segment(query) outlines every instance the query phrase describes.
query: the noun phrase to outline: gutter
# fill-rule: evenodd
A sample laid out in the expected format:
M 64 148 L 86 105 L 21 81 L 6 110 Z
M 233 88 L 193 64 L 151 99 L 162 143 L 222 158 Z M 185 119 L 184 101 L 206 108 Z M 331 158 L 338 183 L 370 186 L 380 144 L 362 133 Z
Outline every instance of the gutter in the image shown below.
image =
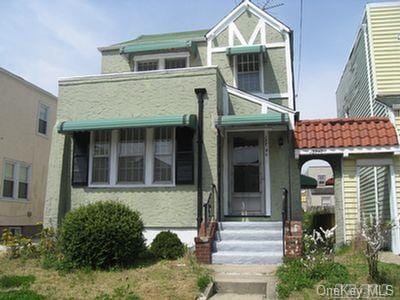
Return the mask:
M 205 88 L 195 88 L 194 90 L 197 97 L 198 107 L 198 111 L 197 134 L 197 161 L 198 159 L 197 166 L 197 230 L 199 233 L 202 220 L 203 193 L 203 184 L 202 180 L 203 172 L 203 147 L 204 143 L 203 138 L 203 132 L 204 110 L 204 96 L 207 92 Z

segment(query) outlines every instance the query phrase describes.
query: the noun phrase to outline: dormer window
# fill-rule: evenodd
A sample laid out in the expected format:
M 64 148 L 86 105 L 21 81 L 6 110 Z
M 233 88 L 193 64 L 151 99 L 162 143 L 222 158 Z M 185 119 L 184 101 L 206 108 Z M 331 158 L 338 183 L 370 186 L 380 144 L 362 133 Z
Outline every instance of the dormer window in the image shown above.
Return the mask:
M 189 56 L 190 56 L 189 52 L 175 52 L 173 53 L 167 53 L 144 55 L 138 55 L 134 57 L 134 71 L 138 72 L 158 70 L 187 68 L 189 65 Z

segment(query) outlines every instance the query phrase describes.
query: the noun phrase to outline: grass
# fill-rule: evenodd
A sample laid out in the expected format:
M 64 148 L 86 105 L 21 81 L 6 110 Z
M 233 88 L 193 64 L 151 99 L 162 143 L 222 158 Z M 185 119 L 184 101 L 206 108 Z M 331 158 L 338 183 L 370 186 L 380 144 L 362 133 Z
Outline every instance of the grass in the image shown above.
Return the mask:
M 2 289 L 6 289 L 20 287 L 24 286 L 27 287 L 31 285 L 35 280 L 35 277 L 31 275 L 25 276 L 20 276 L 12 275 L 6 276 L 8 275 L 4 275 L 0 277 L 0 288 Z
M 77 270 L 69 273 L 65 272 L 59 272 L 53 269 L 43 269 L 40 259 L 29 259 L 25 260 L 19 259 L 10 260 L 6 258 L 0 258 L 0 274 L 4 274 L 8 278 L 21 278 L 15 281 L 20 283 L 23 277 L 25 282 L 29 281 L 29 290 L 25 288 L 17 290 L 0 290 L 0 300 L 11 299 L 15 300 L 36 299 L 99 299 L 103 300 L 120 299 L 134 300 L 159 299 L 195 299 L 198 294 L 199 289 L 197 285 L 198 278 L 207 273 L 203 267 L 196 264 L 192 256 L 188 254 L 183 258 L 171 261 L 146 262 L 129 269 L 119 269 L 108 271 Z M 34 278 L 30 282 L 27 278 Z M 17 286 L 25 286 L 21 284 Z
M 350 247 L 345 247 L 336 251 L 335 261 L 343 265 L 347 268 L 349 275 L 349 283 L 362 284 L 370 284 L 368 276 L 368 267 L 366 259 L 363 253 L 354 250 Z M 379 262 L 378 268 L 382 275 L 382 283 L 391 284 L 394 286 L 394 299 L 400 299 L 400 265 Z M 317 299 L 323 299 L 317 295 L 314 285 L 314 288 L 306 288 L 300 291 L 293 292 L 288 299 L 308 299 L 312 300 Z

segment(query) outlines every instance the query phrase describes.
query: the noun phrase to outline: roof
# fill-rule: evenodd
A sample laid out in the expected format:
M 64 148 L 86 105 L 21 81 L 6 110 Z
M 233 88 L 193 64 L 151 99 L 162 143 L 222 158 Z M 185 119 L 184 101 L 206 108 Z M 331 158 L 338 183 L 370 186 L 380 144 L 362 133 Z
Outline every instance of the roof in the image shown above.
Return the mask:
M 305 120 L 297 122 L 295 128 L 296 148 L 301 149 L 311 148 L 354 147 L 383 146 L 391 146 L 398 145 L 397 133 L 395 128 L 388 118 L 380 117 L 369 117 L 367 118 L 345 118 L 327 119 Z
M 206 29 L 207 30 L 201 30 L 178 32 L 157 34 L 141 35 L 134 39 L 118 43 L 107 47 L 103 47 L 99 48 L 100 50 L 113 49 L 117 49 L 121 47 L 134 45 L 138 45 L 142 44 L 163 42 L 172 41 L 205 41 L 205 34 L 210 30 Z
M 0 68 L 0 72 L 10 77 L 15 79 L 24 84 L 42 93 L 47 95 L 55 100 L 57 100 L 57 96 L 56 96 L 40 87 L 26 80 L 20 76 L 17 75 L 1 67 Z

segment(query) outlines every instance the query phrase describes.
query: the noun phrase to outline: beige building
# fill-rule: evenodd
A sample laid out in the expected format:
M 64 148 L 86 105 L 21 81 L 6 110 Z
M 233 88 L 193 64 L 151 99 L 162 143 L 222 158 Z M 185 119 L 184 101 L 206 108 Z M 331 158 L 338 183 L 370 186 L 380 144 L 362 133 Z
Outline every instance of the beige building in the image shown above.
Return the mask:
M 327 180 L 332 181 L 333 174 L 331 166 L 310 166 L 307 170 L 306 175 L 315 179 L 318 185 L 315 189 L 310 189 L 306 190 L 306 200 L 305 198 L 306 206 L 305 211 L 313 207 L 319 207 L 321 208 L 334 206 L 335 201 L 333 185 Z
M 13 232 L 28 235 L 35 233 L 43 219 L 43 213 L 51 138 L 52 129 L 55 123 L 57 104 L 57 98 L 50 93 L 32 84 L 20 77 L 0 67 L 0 232 L 6 228 L 10 228 Z

